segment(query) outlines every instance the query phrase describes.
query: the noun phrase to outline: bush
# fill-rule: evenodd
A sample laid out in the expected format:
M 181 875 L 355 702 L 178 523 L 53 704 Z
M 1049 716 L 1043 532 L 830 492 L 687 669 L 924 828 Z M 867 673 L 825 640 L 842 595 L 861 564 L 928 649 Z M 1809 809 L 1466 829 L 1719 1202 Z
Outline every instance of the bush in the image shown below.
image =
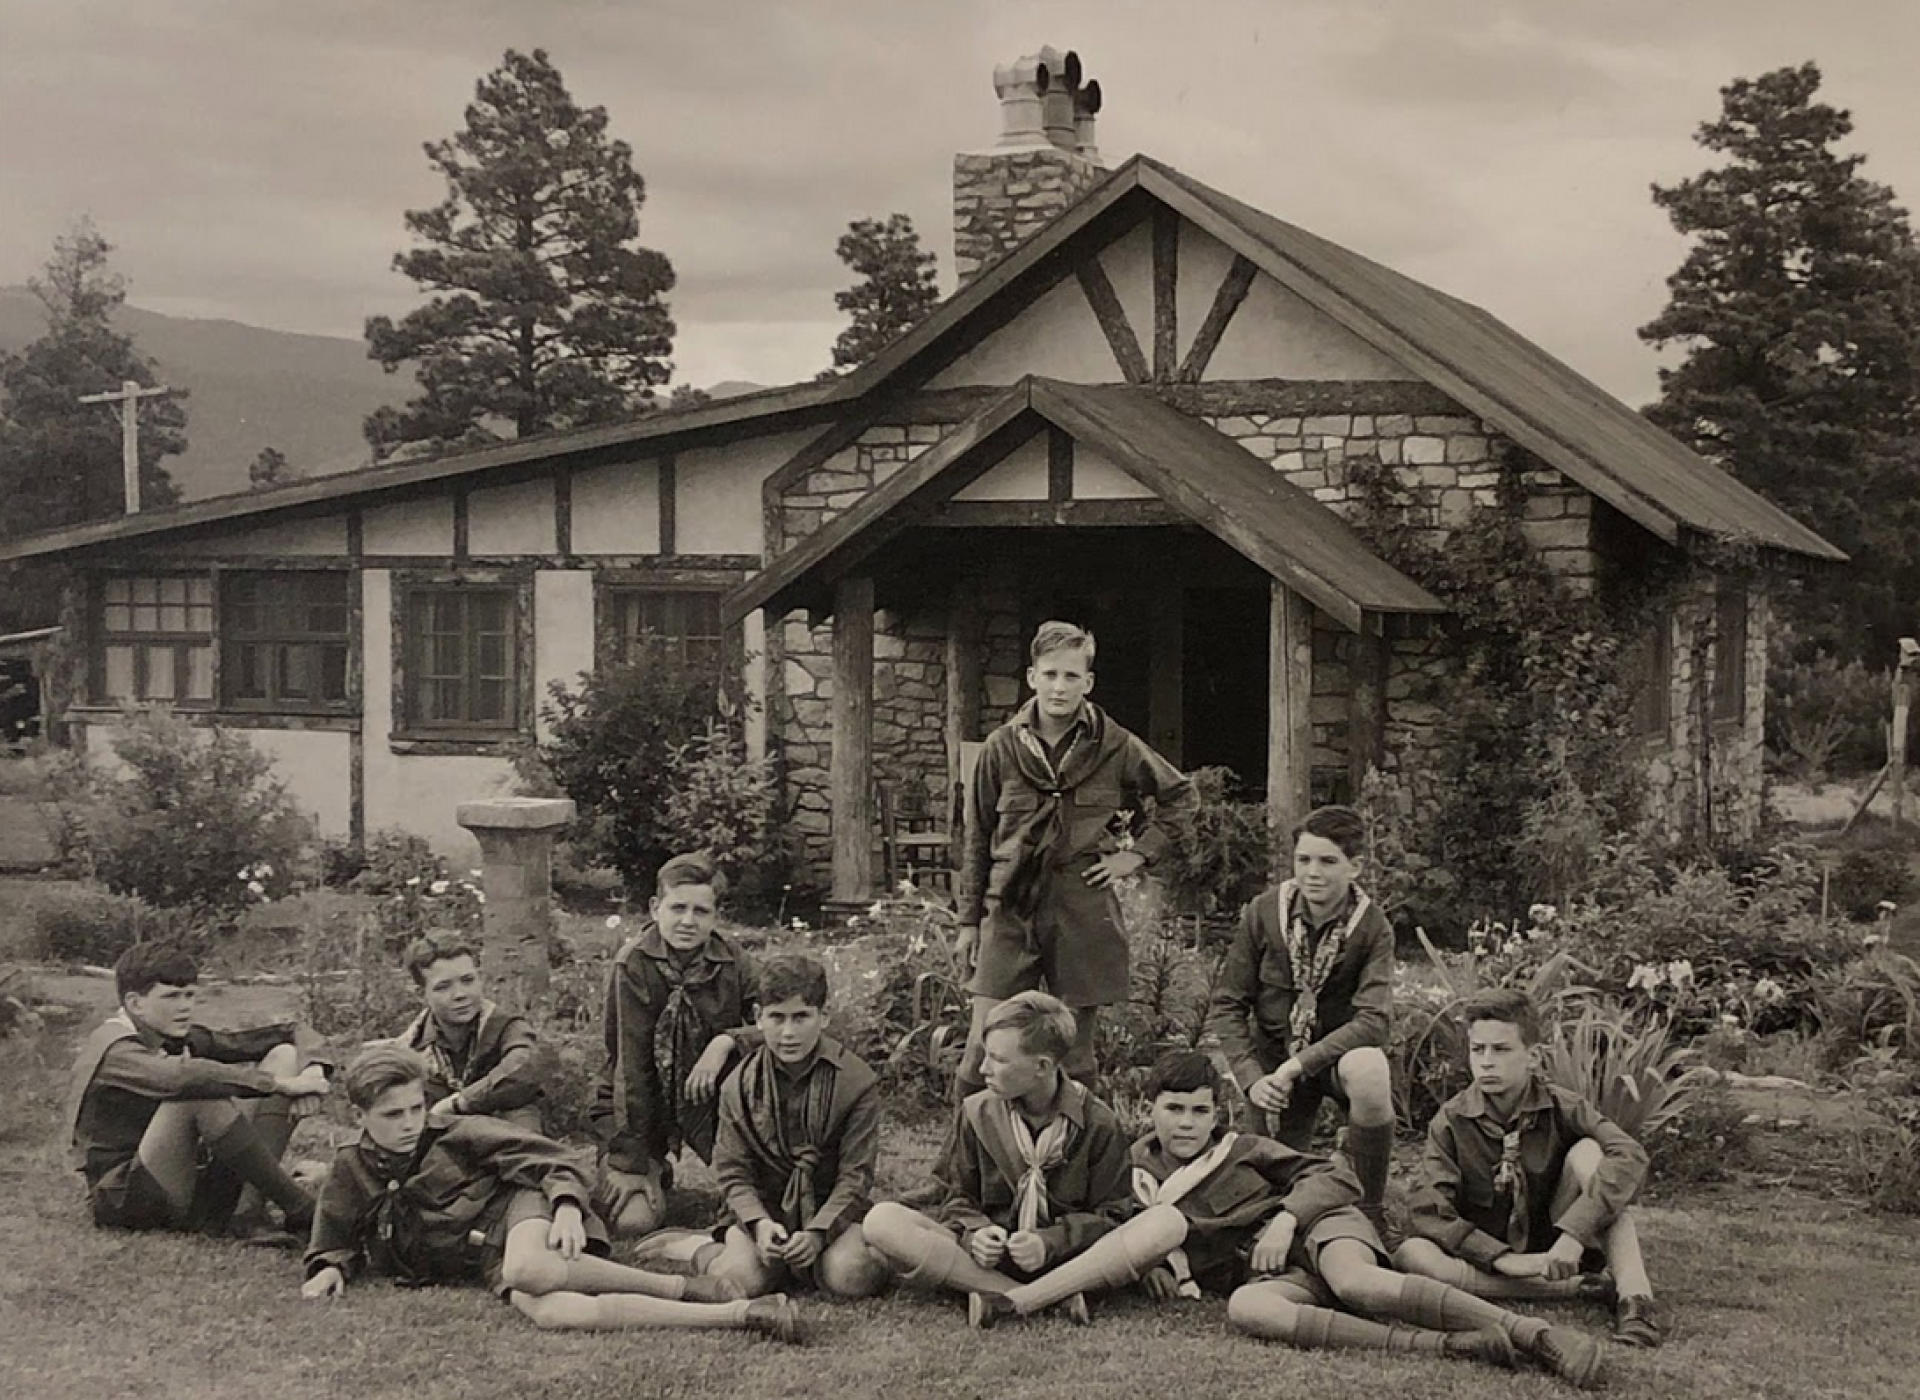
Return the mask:
M 1863 957 L 1822 972 L 1812 983 L 1811 992 L 1828 1052 L 1835 1067 L 1877 1050 L 1910 1059 L 1920 1058 L 1920 967 L 1912 958 L 1878 946 Z
M 1685 1115 L 1701 1085 L 1714 1075 L 1693 1062 L 1693 1052 L 1674 1043 L 1670 1026 L 1665 1021 L 1636 1017 L 1615 1001 L 1599 1001 L 1586 1004 L 1574 1018 L 1557 1023 L 1545 1042 L 1543 1070 L 1549 1081 L 1585 1099 L 1605 1117 L 1644 1144 Z
M 200 732 L 166 709 L 133 712 L 115 750 L 128 771 L 121 777 L 93 774 L 80 824 L 90 868 L 112 891 L 139 895 L 154 905 L 229 912 L 290 892 L 312 835 L 310 825 L 271 773 L 272 763 L 239 734 L 216 726 Z
M 446 873 L 446 862 L 436 855 L 425 837 L 399 829 L 385 828 L 368 835 L 359 847 L 351 848 L 340 864 L 342 870 L 352 867 L 346 882 L 355 890 L 369 894 L 386 895 L 443 877 Z
M 1872 921 L 1880 914 L 1883 903 L 1905 906 L 1914 890 L 1913 861 L 1920 846 L 1911 834 L 1889 822 L 1867 816 L 1844 838 L 1821 853 L 1827 865 L 1827 901 L 1831 913 L 1856 921 Z
M 22 957 L 60 963 L 108 966 L 136 942 L 164 940 L 182 944 L 198 952 L 205 940 L 196 936 L 193 922 L 173 911 L 156 910 L 137 897 L 88 888 L 55 888 L 35 892 L 26 910 L 26 944 L 18 951 Z
M 1724 1080 L 1717 1077 L 1702 1081 L 1692 1093 L 1685 1112 L 1670 1118 L 1642 1141 L 1650 1157 L 1650 1179 L 1663 1185 L 1680 1186 L 1725 1181 L 1734 1169 L 1751 1161 L 1754 1130 L 1747 1110 L 1733 1095 Z
M 1880 767 L 1886 755 L 1885 729 L 1890 713 L 1890 678 L 1885 671 L 1873 671 L 1857 660 L 1842 664 L 1826 652 L 1797 657 L 1795 641 L 1788 629 L 1778 627 L 1770 639 L 1765 743 L 1782 768 L 1813 781 L 1830 776 L 1871 773 Z
M 1119 893 L 1130 946 L 1130 985 L 1127 1003 L 1102 1013 L 1096 1049 L 1103 1091 L 1112 1099 L 1140 1096 L 1147 1070 L 1168 1050 L 1200 1048 L 1207 1036 L 1206 1021 L 1225 952 L 1206 947 L 1201 919 L 1179 917 L 1169 909 L 1166 895 L 1154 882 L 1135 879 L 1122 884 Z
M 544 712 L 550 737 L 515 755 L 522 789 L 535 795 L 565 795 L 576 802 L 581 823 L 572 837 L 580 860 L 618 870 L 630 892 L 651 890 L 657 870 L 671 855 L 716 841 L 727 849 L 713 852 L 724 864 L 745 859 L 745 866 L 729 870 L 751 899 L 755 884 L 781 883 L 766 873 L 778 865 L 772 818 L 777 787 L 770 764 L 746 762 L 738 718 L 740 705 L 722 694 L 722 679 L 713 668 L 664 657 L 636 665 L 606 668 L 582 676 L 578 691 L 554 682 Z
M 871 1020 L 846 1037 L 851 1049 L 881 1069 L 884 1077 L 913 1100 L 928 1106 L 949 1103 L 952 1081 L 964 1051 L 972 1008 L 964 986 L 967 974 L 957 951 L 957 926 L 952 911 L 916 890 L 904 890 L 871 906 L 866 914 L 850 922 L 854 929 L 874 936 L 880 948 L 879 985 Z
M 1241 796 L 1239 779 L 1226 767 L 1203 767 L 1189 774 L 1194 800 L 1168 816 L 1165 824 L 1172 843 L 1168 859 L 1155 873 L 1165 879 L 1177 909 L 1206 918 L 1231 916 L 1272 882 L 1281 837 L 1271 829 L 1266 803 Z

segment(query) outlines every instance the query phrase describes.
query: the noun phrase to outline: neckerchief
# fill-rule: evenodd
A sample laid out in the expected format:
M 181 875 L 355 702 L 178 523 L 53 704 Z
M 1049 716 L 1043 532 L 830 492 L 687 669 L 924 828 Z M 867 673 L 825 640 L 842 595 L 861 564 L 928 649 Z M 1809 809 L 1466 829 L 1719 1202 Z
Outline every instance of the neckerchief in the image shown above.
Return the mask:
M 670 952 L 665 958 L 650 959 L 671 990 L 655 1026 L 654 1055 L 666 1101 L 673 1108 L 669 1139 L 670 1148 L 688 1144 L 705 1160 L 710 1160 L 715 1136 L 717 1095 L 698 1103 L 685 1094 L 686 1079 L 712 1037 L 712 1031 L 690 995 L 690 989 L 704 984 L 718 975 L 719 965 L 700 955 L 683 967 Z
M 1238 1133 L 1228 1131 L 1205 1152 L 1182 1165 L 1161 1181 L 1144 1168 L 1136 1166 L 1132 1171 L 1132 1188 L 1136 1199 L 1144 1208 L 1162 1204 L 1176 1206 L 1186 1195 L 1205 1181 L 1222 1165 L 1238 1138 Z M 1194 1299 L 1201 1298 L 1201 1290 L 1192 1273 L 1189 1259 L 1184 1249 L 1175 1249 L 1166 1258 L 1175 1279 L 1179 1296 Z
M 360 1155 L 371 1173 L 385 1187 L 366 1208 L 356 1237 L 378 1247 L 386 1255 L 397 1282 L 403 1286 L 417 1286 L 432 1281 L 416 1257 L 420 1220 L 411 1203 L 403 1200 L 407 1183 L 418 1173 L 426 1155 L 445 1130 L 425 1128 L 410 1155 L 393 1154 L 364 1139 Z
M 122 1007 L 106 1018 L 89 1036 L 82 1046 L 68 1089 L 66 1119 L 72 1162 L 77 1169 L 85 1164 L 86 1152 L 79 1139 L 80 1123 L 88 1091 L 107 1052 L 116 1044 L 125 1039 L 141 1039 L 141 1031 Z M 190 1054 L 190 1049 L 184 1041 L 179 1043 L 179 1053 Z M 166 1049 L 163 1042 L 163 1053 L 175 1053 Z
M 1516 1125 L 1503 1132 L 1501 1158 L 1495 1170 L 1494 1183 L 1496 1191 L 1512 1193 L 1507 1229 L 1507 1244 L 1516 1251 L 1526 1251 L 1531 1235 L 1531 1217 L 1528 1182 L 1521 1155 L 1521 1127 Z
M 445 1081 L 454 1093 L 467 1086 L 467 1071 L 478 1048 L 482 1030 L 497 1008 L 491 1000 L 483 1000 L 478 1014 L 472 1022 L 464 1051 L 457 1058 L 446 1042 L 446 1032 L 433 1018 L 431 1011 L 423 1011 L 405 1036 L 406 1042 L 428 1062 L 433 1078 Z
M 761 1048 L 738 1069 L 744 1112 L 743 1128 L 754 1150 L 765 1160 L 788 1175 L 780 1204 L 780 1222 L 791 1231 L 802 1229 L 818 1210 L 817 1172 L 823 1160 L 822 1144 L 837 1084 L 837 1066 L 821 1055 L 806 1074 L 795 1138 L 789 1138 L 785 1110 L 787 1079 L 770 1050 Z
M 1026 1120 L 1008 1101 L 994 1096 L 993 1103 L 1006 1117 L 1005 1125 L 1023 1168 L 1014 1190 L 1017 1231 L 1034 1231 L 1051 1219 L 1051 1204 L 1046 1181 L 1047 1174 L 1064 1163 L 1071 1122 L 1065 1115 L 1057 1112 L 1036 1137 Z
M 1355 930 L 1370 907 L 1370 897 L 1356 886 L 1352 888 L 1353 908 L 1343 927 L 1323 931 L 1317 941 L 1312 941 L 1305 919 L 1299 911 L 1305 907 L 1304 895 L 1295 903 L 1296 883 L 1290 879 L 1282 884 L 1279 894 L 1286 949 L 1291 965 L 1296 992 L 1289 1020 L 1289 1055 L 1296 1057 L 1315 1041 L 1319 1017 L 1319 997 Z
M 1063 812 L 1063 799 L 1096 772 L 1124 744 L 1123 731 L 1108 722 L 1103 710 L 1089 701 L 1083 702 L 1083 713 L 1074 723 L 1085 725 L 1085 734 L 1075 731 L 1057 765 L 1033 727 L 1038 701 L 1029 701 L 1013 720 L 1015 764 L 1021 779 L 1040 793 L 1042 800 L 1011 834 L 1016 851 L 1000 895 L 1001 904 L 1017 915 L 1031 915 L 1038 903 L 1043 872 L 1067 835 Z

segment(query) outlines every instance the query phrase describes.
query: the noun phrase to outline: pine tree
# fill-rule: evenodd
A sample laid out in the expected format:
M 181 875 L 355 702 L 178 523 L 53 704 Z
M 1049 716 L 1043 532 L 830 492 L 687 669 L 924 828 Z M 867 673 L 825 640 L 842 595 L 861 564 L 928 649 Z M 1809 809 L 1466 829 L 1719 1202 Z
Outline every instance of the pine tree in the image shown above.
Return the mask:
M 117 390 L 126 379 L 150 388 L 158 382 L 156 368 L 111 321 L 125 299 L 125 280 L 107 267 L 111 244 L 84 217 L 58 238 L 43 274 L 28 283 L 47 314 L 47 332 L 17 355 L 0 358 L 0 528 L 0 533 L 27 533 L 120 514 L 125 507 L 122 431 L 109 406 L 78 402 L 83 395 Z M 150 507 L 177 502 L 179 494 L 162 461 L 185 450 L 185 410 L 178 395 L 138 401 L 141 506 Z
M 502 64 L 479 81 L 462 132 L 424 147 L 429 160 L 448 182 L 442 203 L 405 214 L 405 224 L 421 245 L 396 255 L 393 266 L 434 296 L 398 322 L 376 315 L 365 323 L 370 356 L 392 371 L 411 361 L 423 392 L 401 409 L 385 408 L 367 418 L 365 432 L 379 455 L 409 442 L 447 445 L 571 428 L 630 416 L 653 408 L 653 389 L 670 380 L 673 325 L 663 298 L 675 280 L 668 258 L 637 243 L 644 186 L 626 143 L 608 138 L 606 110 L 577 106 L 545 51 L 507 52 Z
M 837 309 L 853 314 L 852 324 L 837 337 L 832 353 L 834 372 L 858 367 L 924 317 L 940 301 L 933 254 L 923 250 L 910 216 L 896 212 L 885 221 L 866 219 L 853 221 L 837 243 L 837 256 L 863 280 L 835 295 Z
M 1653 186 L 1654 200 L 1695 244 L 1669 281 L 1669 305 L 1639 333 L 1658 347 L 1684 347 L 1686 359 L 1661 374 L 1662 396 L 1651 417 L 1853 555 L 1853 567 L 1812 580 L 1799 611 L 1801 621 L 1829 648 L 1884 660 L 1900 632 L 1913 630 L 1920 593 L 1920 457 L 1915 454 L 1916 407 L 1920 405 L 1920 257 L 1906 216 L 1890 189 L 1859 174 L 1865 157 L 1834 149 L 1853 130 L 1849 113 L 1814 100 L 1822 74 L 1808 62 L 1726 85 L 1721 116 L 1698 129 L 1698 144 L 1727 158 L 1724 164 L 1671 186 Z
M 249 484 L 251 489 L 262 490 L 297 479 L 300 474 L 292 469 L 286 455 L 275 447 L 268 446 L 261 450 L 249 467 Z

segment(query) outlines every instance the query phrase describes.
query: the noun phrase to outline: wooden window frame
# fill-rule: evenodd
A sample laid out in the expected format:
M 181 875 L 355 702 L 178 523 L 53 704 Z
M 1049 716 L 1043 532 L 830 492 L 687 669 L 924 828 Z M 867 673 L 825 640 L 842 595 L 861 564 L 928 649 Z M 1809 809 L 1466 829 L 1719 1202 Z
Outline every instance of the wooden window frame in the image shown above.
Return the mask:
M 745 660 L 742 628 L 719 621 L 718 608 L 721 597 L 750 575 L 745 570 L 715 569 L 604 570 L 595 578 L 596 664 L 603 668 L 631 664 L 639 659 L 627 626 L 628 608 L 638 599 L 679 595 L 709 597 L 714 605 L 717 631 L 712 635 L 715 673 L 727 676 Z M 678 656 L 686 658 L 685 636 L 669 638 L 678 643 Z
M 1671 738 L 1673 713 L 1673 622 L 1671 616 L 1663 612 L 1648 623 L 1638 642 L 1648 661 L 1640 666 L 1636 682 L 1636 698 L 1634 710 L 1634 727 L 1637 736 L 1651 746 L 1664 746 Z
M 211 571 L 155 568 L 112 573 L 97 577 L 90 592 L 87 696 L 94 705 L 103 707 L 124 704 L 168 704 L 180 710 L 213 711 L 218 703 L 218 593 Z M 109 608 L 157 608 L 174 606 L 206 610 L 205 629 L 111 628 Z M 107 684 L 107 651 L 118 644 L 134 648 L 134 694 L 110 695 Z M 165 647 L 172 650 L 173 695 L 159 696 L 148 694 L 149 655 Z M 141 582 L 163 583 L 179 579 L 188 585 L 188 597 L 179 603 L 137 601 L 132 594 Z M 208 694 L 203 698 L 191 697 L 191 653 L 198 648 L 207 652 Z M 207 590 L 204 604 L 192 601 L 192 589 L 197 583 Z M 112 595 L 119 585 L 127 585 L 128 596 L 123 602 Z
M 484 749 L 531 734 L 534 712 L 533 587 L 530 571 L 476 570 L 453 573 L 396 574 L 393 583 L 393 741 L 444 744 L 457 751 Z M 511 712 L 505 720 L 424 719 L 419 716 L 415 689 L 421 673 L 425 636 L 416 623 L 419 608 L 429 599 L 450 595 L 471 599 L 485 595 L 505 597 L 508 608 L 506 656 L 512 673 L 505 678 Z M 470 631 L 463 611 L 462 627 L 465 670 L 460 679 L 470 702 L 478 637 Z
M 344 569 L 237 569 L 223 572 L 220 581 L 220 708 L 230 712 L 339 715 L 356 713 L 360 707 L 354 658 L 358 642 L 356 622 L 357 605 L 353 575 Z M 340 580 L 342 624 L 338 632 L 307 629 L 275 620 L 258 629 L 243 629 L 238 622 L 243 604 L 232 596 L 237 585 L 264 583 L 271 589 L 318 576 Z M 318 659 L 324 648 L 337 645 L 343 649 L 343 694 L 338 698 L 288 696 L 280 692 L 275 667 L 269 665 L 269 693 L 264 697 L 240 697 L 235 690 L 241 670 L 238 658 L 240 648 L 259 646 L 303 648 L 309 651 L 309 673 L 319 676 Z M 267 599 L 260 605 L 283 612 L 313 605 L 308 599 Z

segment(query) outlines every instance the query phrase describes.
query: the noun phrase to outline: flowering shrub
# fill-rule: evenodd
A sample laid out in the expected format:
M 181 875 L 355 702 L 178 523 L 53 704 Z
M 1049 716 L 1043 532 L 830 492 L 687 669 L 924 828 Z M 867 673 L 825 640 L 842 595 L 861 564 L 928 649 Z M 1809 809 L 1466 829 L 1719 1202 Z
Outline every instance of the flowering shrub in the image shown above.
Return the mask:
M 849 921 L 851 932 L 880 935 L 880 964 L 873 1020 L 863 1043 L 853 1047 L 926 1103 L 945 1104 L 965 1046 L 972 1007 L 964 986 L 968 974 L 957 948 L 957 924 L 953 911 L 903 879 L 897 891 Z M 808 933 L 804 920 L 794 919 L 795 932 Z
M 220 727 L 197 730 L 165 708 L 130 712 L 116 751 L 126 770 L 122 777 L 83 771 L 85 787 L 73 819 L 76 838 L 93 873 L 114 892 L 135 894 L 158 906 L 182 906 L 223 914 L 290 892 L 313 831 L 272 772 L 272 761 L 254 749 L 243 735 Z
M 410 875 L 374 905 L 371 916 L 373 929 L 384 949 L 391 953 L 401 953 L 412 940 L 432 930 L 451 930 L 475 934 L 482 928 L 485 899 L 479 869 L 468 870 L 463 877 L 446 873 L 442 862 L 433 876 Z

